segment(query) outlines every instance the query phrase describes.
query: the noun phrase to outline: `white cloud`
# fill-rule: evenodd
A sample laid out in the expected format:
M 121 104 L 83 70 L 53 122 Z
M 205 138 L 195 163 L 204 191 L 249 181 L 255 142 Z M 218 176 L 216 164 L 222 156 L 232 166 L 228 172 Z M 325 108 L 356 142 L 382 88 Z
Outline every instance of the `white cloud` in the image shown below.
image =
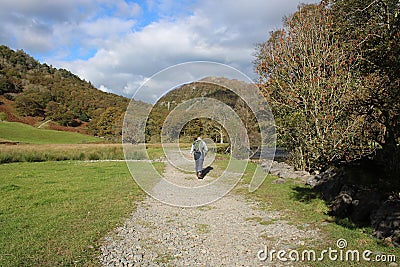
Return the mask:
M 154 10 L 156 5 L 155 0 L 146 0 L 147 7 L 149 11 L 153 11 Z
M 57 1 L 23 0 L 0 0 L 0 43 L 8 45 L 16 49 L 23 49 L 34 54 L 47 55 L 59 57 L 64 50 L 72 50 L 68 53 L 75 53 L 76 47 L 81 47 L 82 50 L 91 48 L 96 49 L 106 42 L 110 41 L 117 35 L 121 35 L 125 34 L 131 30 L 135 23 L 134 17 L 139 15 L 141 11 L 140 6 L 136 3 L 126 2 L 123 0 L 79 0 Z
M 141 11 L 141 8 L 139 4 L 130 2 L 128 3 L 124 1 L 116 1 L 117 9 L 118 7 L 118 12 L 119 16 L 126 17 L 135 17 L 139 15 Z
M 50 64 L 68 69 L 105 90 L 124 95 L 131 96 L 144 80 L 162 69 L 178 63 L 199 60 L 205 60 L 225 63 L 239 69 L 249 76 L 254 77 L 252 62 L 255 44 L 267 40 L 269 32 L 280 26 L 283 17 L 295 11 L 298 3 L 292 0 L 244 0 L 240 1 L 222 0 L 218 1 L 208 0 L 195 1 L 191 0 L 179 2 L 167 0 L 147 0 L 145 5 L 141 6 L 131 1 L 117 0 L 81 0 L 59 1 L 40 1 L 24 0 L 20 1 L 0 0 L 0 4 L 13 11 L 0 22 L 0 41 L 13 44 L 9 36 L 14 38 L 19 47 L 27 51 L 39 52 L 50 51 L 45 60 Z M 135 28 L 140 19 L 147 20 L 151 10 L 151 16 L 158 15 L 152 23 L 140 28 Z M 75 54 L 80 55 L 82 59 L 70 60 Z M 308 2 L 318 2 L 315 0 L 308 0 Z M 85 59 L 89 52 L 90 58 Z
M 77 5 L 84 6 L 88 7 L 89 1 L 76 0 L 66 1 L 43 1 L 21 0 L 17 1 L 13 0 L 1 0 L 2 12 L 4 14 L 11 13 L 16 14 L 20 14 L 29 17 L 38 17 L 42 18 L 46 20 L 58 21 L 62 21 L 67 20 L 73 17 L 77 10 L 76 9 Z
M 107 17 L 105 18 L 101 18 L 95 21 L 91 22 L 85 22 L 80 25 L 80 27 L 84 33 L 88 34 L 90 37 L 106 39 L 116 35 L 123 34 L 130 31 L 133 26 L 135 22 L 132 20 L 124 20 L 117 18 L 111 18 Z
M 103 85 L 102 84 L 97 88 L 100 90 L 104 92 L 109 92 L 109 89 Z

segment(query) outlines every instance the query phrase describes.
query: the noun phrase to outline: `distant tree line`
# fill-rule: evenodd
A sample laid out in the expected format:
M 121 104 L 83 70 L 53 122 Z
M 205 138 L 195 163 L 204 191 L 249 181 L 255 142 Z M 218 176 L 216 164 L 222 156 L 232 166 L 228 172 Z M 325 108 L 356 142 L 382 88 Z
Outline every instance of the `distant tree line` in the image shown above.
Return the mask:
M 300 5 L 294 14 L 285 18 L 282 28 L 271 33 L 267 41 L 258 45 L 256 51 L 255 67 L 259 77 L 259 86 L 270 104 L 275 116 L 279 142 L 291 151 L 291 161 L 298 169 L 321 170 L 334 163 L 342 161 L 346 162 L 369 156 L 380 162 L 386 175 L 397 181 L 400 170 L 400 13 L 400 2 L 396 0 L 331 0 L 312 5 Z

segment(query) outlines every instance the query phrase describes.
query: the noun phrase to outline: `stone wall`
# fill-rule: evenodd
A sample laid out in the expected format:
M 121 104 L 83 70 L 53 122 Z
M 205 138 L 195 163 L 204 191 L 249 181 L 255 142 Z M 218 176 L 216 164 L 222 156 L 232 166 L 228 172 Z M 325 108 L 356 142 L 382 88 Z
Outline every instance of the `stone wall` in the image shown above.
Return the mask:
M 320 174 L 309 178 L 306 183 L 312 187 L 321 194 L 322 198 L 330 204 L 331 214 L 339 218 L 348 218 L 354 223 L 359 226 L 372 226 L 374 230 L 373 236 L 386 241 L 396 246 L 400 246 L 400 196 L 395 194 L 388 195 L 378 191 L 377 189 L 365 188 L 353 185 L 347 183 L 346 172 L 331 168 Z
M 280 177 L 273 183 L 285 183 L 287 179 L 299 179 L 306 184 L 311 186 L 315 191 L 319 192 L 321 196 L 330 206 L 332 215 L 338 218 L 348 218 L 358 226 L 371 226 L 374 230 L 373 236 L 374 236 L 396 246 L 400 246 L 400 197 L 399 193 L 388 195 L 378 191 L 378 189 L 354 185 L 348 182 L 347 173 L 336 168 L 331 168 L 320 174 L 316 175 L 312 175 L 305 171 L 297 171 L 291 166 L 283 162 L 278 162 L 270 160 L 262 160 L 258 162 L 268 173 Z

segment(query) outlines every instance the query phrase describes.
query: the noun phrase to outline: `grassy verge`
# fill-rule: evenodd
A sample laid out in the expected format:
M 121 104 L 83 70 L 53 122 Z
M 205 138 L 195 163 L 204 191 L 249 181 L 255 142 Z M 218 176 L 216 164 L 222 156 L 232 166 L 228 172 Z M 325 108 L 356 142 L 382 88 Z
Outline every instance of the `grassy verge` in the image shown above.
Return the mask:
M 153 162 L 152 164 L 157 172 L 161 175 L 163 175 L 165 171 L 166 166 L 164 162 Z
M 103 140 L 92 136 L 77 133 L 69 132 L 58 131 L 45 129 L 39 129 L 26 124 L 19 123 L 15 122 L 0 122 L 0 139 L 4 141 L 9 141 L 26 143 L 37 144 L 74 144 L 96 142 L 103 142 Z
M 92 163 L 72 161 L 72 162 L 15 163 L 0 165 L 0 200 L 0 266 L 99 266 L 97 259 L 99 242 L 104 235 L 116 227 L 133 210 L 134 202 L 142 198 L 143 193 L 133 181 L 124 162 L 101 162 Z
M 388 246 L 371 236 L 372 228 L 360 228 L 346 227 L 345 224 L 340 224 L 335 223 L 335 219 L 328 215 L 327 216 L 328 208 L 324 201 L 318 198 L 317 194 L 311 190 L 311 188 L 295 180 L 290 180 L 283 184 L 275 184 L 272 182 L 278 178 L 270 175 L 266 179 L 259 189 L 252 193 L 249 193 L 246 187 L 240 186 L 235 189 L 238 193 L 245 194 L 248 198 L 256 200 L 261 204 L 261 209 L 282 211 L 285 215 L 283 219 L 296 226 L 300 229 L 307 227 L 311 229 L 319 229 L 321 233 L 321 240 L 315 241 L 311 247 L 298 247 L 299 252 L 305 249 L 313 249 L 320 252 L 325 249 L 338 249 L 336 245 L 336 241 L 342 238 L 347 240 L 348 245 L 346 249 L 357 250 L 361 253 L 365 250 L 369 250 L 373 252 L 371 258 L 382 253 L 389 255 L 396 255 L 397 263 L 400 259 L 400 249 Z M 363 261 L 357 262 L 352 261 L 344 262 L 335 262 L 327 260 L 320 262 L 311 262 L 312 266 L 339 266 L 343 265 L 350 266 L 388 266 L 390 263 L 368 262 Z M 241 182 L 242 185 L 249 184 L 251 177 L 256 165 L 254 163 L 250 163 Z M 223 161 L 219 165 L 224 166 Z M 278 250 L 283 248 L 273 248 Z M 325 259 L 329 258 L 326 255 Z
M 30 144 L 6 145 L 0 145 L 0 163 L 23 162 L 59 161 L 64 160 L 120 160 L 124 159 L 124 156 L 121 144 L 44 144 L 40 145 Z

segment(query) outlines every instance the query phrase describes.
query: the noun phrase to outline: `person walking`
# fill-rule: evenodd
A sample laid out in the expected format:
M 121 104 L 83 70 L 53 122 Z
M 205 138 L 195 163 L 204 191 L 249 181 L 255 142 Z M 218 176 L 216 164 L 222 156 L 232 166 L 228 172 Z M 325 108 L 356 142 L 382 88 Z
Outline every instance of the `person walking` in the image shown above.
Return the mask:
M 195 169 L 197 176 L 198 179 L 203 179 L 203 165 L 204 159 L 207 154 L 208 150 L 206 143 L 200 138 L 202 137 L 197 137 L 194 141 L 191 147 L 190 154 L 193 154 L 195 162 Z

